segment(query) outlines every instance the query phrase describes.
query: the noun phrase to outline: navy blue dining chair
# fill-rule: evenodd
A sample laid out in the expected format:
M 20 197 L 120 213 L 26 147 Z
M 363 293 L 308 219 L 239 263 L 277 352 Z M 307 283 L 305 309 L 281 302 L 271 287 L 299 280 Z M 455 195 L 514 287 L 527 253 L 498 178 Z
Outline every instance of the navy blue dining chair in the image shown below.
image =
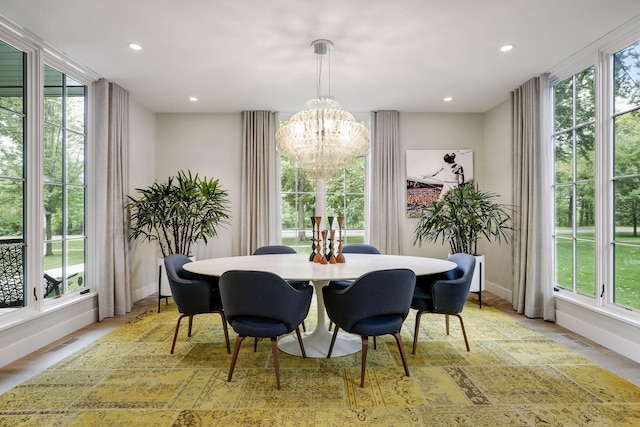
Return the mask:
M 375 246 L 368 244 L 347 244 L 342 248 L 342 253 L 350 253 L 373 254 L 382 254 Z M 336 281 L 330 281 L 329 286 L 345 287 L 349 286 L 354 282 L 351 280 L 338 280 Z M 330 321 L 328 329 L 331 330 L 334 323 Z
M 177 337 L 182 319 L 188 316 L 188 337 L 192 336 L 193 317 L 198 314 L 218 313 L 221 317 L 227 351 L 230 355 L 230 348 L 227 324 L 217 282 L 217 278 L 195 274 L 183 269 L 184 265 L 192 261 L 186 256 L 181 254 L 172 254 L 164 258 L 164 263 L 173 298 L 181 315 L 178 319 L 171 348 L 171 354 L 174 353 Z
M 414 291 L 416 278 L 414 272 L 408 269 L 390 269 L 371 272 L 363 275 L 346 288 L 327 286 L 323 288 L 324 302 L 328 317 L 336 324 L 327 357 L 331 355 L 339 329 L 362 336 L 361 382 L 359 386 L 364 387 L 368 345 L 368 337 L 389 334 L 393 335 L 396 340 L 406 375 L 410 375 L 403 348 L 400 332 L 404 321 L 408 314 Z
M 253 252 L 253 255 L 262 255 L 285 254 L 296 254 L 295 249 L 285 245 L 269 245 L 265 246 L 261 246 Z M 302 287 L 310 285 L 308 281 L 289 281 L 287 282 L 297 289 L 301 289 Z M 302 325 L 303 331 L 306 332 L 306 326 L 303 320 Z
M 448 260 L 456 263 L 456 268 L 446 272 L 428 276 L 422 276 L 418 279 L 410 308 L 417 310 L 415 324 L 412 354 L 416 354 L 421 316 L 425 312 L 445 315 L 446 332 L 449 336 L 449 316 L 453 315 L 459 318 L 462 331 L 467 351 L 470 349 L 461 313 L 467 300 L 475 268 L 475 256 L 463 253 L 449 255 Z
M 238 335 L 235 345 L 227 382 L 231 381 L 241 344 L 246 337 L 263 338 L 271 338 L 273 360 L 278 390 L 280 387 L 280 377 L 278 355 L 277 338 L 295 330 L 303 357 L 306 357 L 299 326 L 308 313 L 314 289 L 310 285 L 297 290 L 279 276 L 270 272 L 238 270 L 232 270 L 224 273 L 219 279 L 220 293 L 228 323 Z

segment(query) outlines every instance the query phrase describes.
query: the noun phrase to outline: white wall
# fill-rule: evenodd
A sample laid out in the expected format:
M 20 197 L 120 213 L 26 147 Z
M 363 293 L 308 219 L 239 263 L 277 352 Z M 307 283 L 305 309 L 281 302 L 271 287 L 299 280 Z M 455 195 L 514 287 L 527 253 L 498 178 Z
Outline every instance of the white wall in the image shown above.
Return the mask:
M 399 136 L 400 140 L 399 153 L 401 161 L 402 181 L 403 185 L 406 177 L 406 150 L 453 149 L 472 149 L 474 153 L 474 179 L 482 184 L 481 160 L 483 149 L 483 114 L 414 113 L 401 113 L 399 119 Z M 407 218 L 405 206 L 406 202 L 405 191 L 403 186 L 401 202 L 402 206 L 400 229 L 401 236 L 400 251 L 402 255 L 428 256 L 446 258 L 449 251 L 449 245 L 423 243 L 413 246 L 414 231 L 418 218 Z
M 156 177 L 156 118 L 155 114 L 131 99 L 129 121 L 130 125 L 129 166 L 129 189 L 128 194 L 135 198 L 135 188 L 144 188 L 153 183 Z M 131 275 L 134 301 L 139 300 L 157 291 L 157 261 L 156 246 L 145 242 L 132 241 L 131 245 L 132 251 L 132 268 Z
M 484 114 L 484 148 L 480 157 L 477 162 L 483 172 L 483 179 L 480 184 L 483 190 L 493 192 L 499 195 L 498 202 L 509 205 L 513 204 L 513 168 L 511 136 L 511 113 L 510 104 L 508 100 Z M 486 282 L 487 290 L 504 299 L 512 301 L 513 277 L 512 246 L 508 244 L 487 243 L 483 241 L 480 246 L 486 258 Z
M 240 255 L 240 233 L 239 229 L 240 217 L 241 185 L 242 113 L 206 114 L 166 114 L 156 115 L 156 165 L 157 179 L 162 180 L 177 173 L 181 170 L 199 174 L 208 178 L 216 178 L 220 180 L 220 185 L 229 193 L 231 222 L 226 228 L 220 228 L 218 238 L 210 240 L 208 245 L 201 245 L 193 251 L 197 259 Z

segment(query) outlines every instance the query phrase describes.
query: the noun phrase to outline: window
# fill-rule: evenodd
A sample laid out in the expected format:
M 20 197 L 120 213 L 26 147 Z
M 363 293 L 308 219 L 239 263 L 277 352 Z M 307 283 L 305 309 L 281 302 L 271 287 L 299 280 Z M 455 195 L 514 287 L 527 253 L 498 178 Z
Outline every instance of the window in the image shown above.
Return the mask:
M 328 181 L 323 188 L 316 188 L 316 182 L 309 181 L 301 170 L 296 167 L 286 158 L 280 156 L 281 174 L 281 183 L 280 187 L 281 203 L 282 244 L 292 247 L 301 253 L 307 252 L 311 255 L 312 241 L 312 231 L 311 218 L 314 214 L 317 199 L 326 198 L 326 217 L 344 217 L 342 237 L 342 244 L 355 243 L 362 243 L 366 241 L 365 230 L 365 201 L 366 157 L 358 158 L 354 165 L 344 170 L 342 176 L 336 180 Z M 334 218 L 333 229 L 338 230 L 337 223 Z
M 593 66 L 554 85 L 554 134 L 555 156 L 555 228 L 554 233 L 556 269 L 556 284 L 560 287 L 586 295 L 593 296 L 595 292 L 595 149 L 595 122 L 594 77 Z
M 2 66 L 0 70 L 0 259 L 0 309 L 26 306 L 24 272 L 26 263 L 24 247 L 26 202 L 25 195 L 25 151 L 26 115 L 27 107 L 25 99 L 26 76 L 26 56 L 23 52 L 0 40 L 0 55 Z
M 613 124 L 613 202 L 612 211 L 614 234 L 612 243 L 614 272 L 613 277 L 612 302 L 627 308 L 640 309 L 640 238 L 638 232 L 638 221 L 640 217 L 640 41 L 613 55 L 613 70 L 614 104 L 612 120 Z
M 86 86 L 45 64 L 44 113 L 44 161 L 43 165 L 44 181 L 43 195 L 45 235 L 43 260 L 45 279 L 44 298 L 53 298 L 85 287 L 84 278 L 85 248 L 85 180 L 86 102 L 87 90 Z
M 17 31 L 5 32 L 2 28 L 13 28 L 3 22 L 0 31 L 0 326 L 18 321 L 39 311 L 45 311 L 72 298 L 87 287 L 85 264 L 87 250 L 86 217 L 87 206 L 86 167 L 87 126 L 89 90 L 88 86 L 95 76 L 63 59 L 61 55 L 51 54 L 30 37 Z
M 614 48 L 610 54 L 602 53 L 596 64 L 553 85 L 553 97 L 555 164 L 554 192 L 555 198 L 555 219 L 554 238 L 556 284 L 561 290 L 592 298 L 595 305 L 604 307 L 611 305 L 634 311 L 640 310 L 640 237 L 638 233 L 638 221 L 640 217 L 640 41 L 619 50 Z M 593 79 L 599 73 L 599 79 Z

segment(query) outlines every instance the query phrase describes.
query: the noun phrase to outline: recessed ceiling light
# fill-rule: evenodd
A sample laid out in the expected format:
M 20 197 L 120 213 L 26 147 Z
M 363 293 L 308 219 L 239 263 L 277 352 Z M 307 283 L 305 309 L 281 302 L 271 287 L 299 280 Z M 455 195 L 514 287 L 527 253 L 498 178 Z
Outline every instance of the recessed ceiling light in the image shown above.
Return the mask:
M 452 97 L 445 97 L 443 100 L 446 102 L 450 102 L 452 101 Z
M 189 100 L 193 102 L 197 102 L 198 100 L 198 98 L 193 96 L 188 98 L 190 99 Z
M 129 46 L 132 50 L 134 50 L 138 51 L 142 50 L 142 46 L 138 44 L 134 43 L 130 43 Z
M 499 49 L 503 52 L 507 52 L 513 49 L 514 47 L 514 45 L 510 44 L 508 44 L 503 46 Z

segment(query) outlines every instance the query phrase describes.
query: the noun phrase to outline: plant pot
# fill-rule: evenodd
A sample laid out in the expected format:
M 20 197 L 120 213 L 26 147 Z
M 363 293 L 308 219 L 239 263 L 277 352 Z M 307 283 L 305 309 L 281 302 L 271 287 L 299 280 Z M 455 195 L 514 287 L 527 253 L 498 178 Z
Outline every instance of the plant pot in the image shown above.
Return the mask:
M 479 307 L 482 308 L 482 293 L 485 289 L 485 259 L 484 255 L 475 255 L 476 263 L 470 289 L 470 293 L 474 293 L 478 294 L 478 299 Z
M 472 280 L 470 291 L 476 293 L 485 290 L 485 273 L 484 269 L 485 257 L 484 255 L 475 255 L 476 264 Z

